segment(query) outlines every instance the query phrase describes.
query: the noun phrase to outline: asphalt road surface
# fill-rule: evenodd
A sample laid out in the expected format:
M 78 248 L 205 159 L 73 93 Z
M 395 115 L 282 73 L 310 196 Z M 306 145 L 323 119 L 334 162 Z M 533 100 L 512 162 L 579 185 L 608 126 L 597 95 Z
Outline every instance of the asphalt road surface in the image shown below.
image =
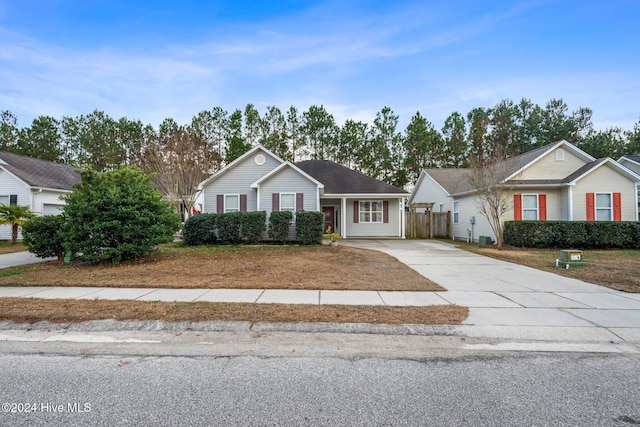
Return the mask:
M 0 344 L 0 426 L 117 426 L 122 425 L 153 426 L 337 426 L 433 426 L 470 425 L 631 426 L 640 424 L 640 358 L 639 354 L 495 352 L 439 352 L 418 357 L 395 354 L 358 353 L 340 357 L 311 352 L 298 356 L 279 354 L 206 355 L 201 352 L 175 354 L 171 352 L 143 350 L 136 352 L 136 343 L 127 344 L 126 351 L 114 344 L 87 344 L 83 347 L 70 347 L 61 342 L 48 348 L 25 342 L 19 350 L 6 342 Z

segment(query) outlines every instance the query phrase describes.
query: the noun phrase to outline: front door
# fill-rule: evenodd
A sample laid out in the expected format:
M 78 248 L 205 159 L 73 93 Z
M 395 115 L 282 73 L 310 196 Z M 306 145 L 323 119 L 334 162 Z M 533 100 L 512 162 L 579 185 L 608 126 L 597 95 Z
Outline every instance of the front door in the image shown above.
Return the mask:
M 323 206 L 322 209 L 323 212 L 325 217 L 325 221 L 324 232 L 326 232 L 329 226 L 330 228 L 332 233 L 336 232 L 335 227 L 335 208 L 331 206 Z

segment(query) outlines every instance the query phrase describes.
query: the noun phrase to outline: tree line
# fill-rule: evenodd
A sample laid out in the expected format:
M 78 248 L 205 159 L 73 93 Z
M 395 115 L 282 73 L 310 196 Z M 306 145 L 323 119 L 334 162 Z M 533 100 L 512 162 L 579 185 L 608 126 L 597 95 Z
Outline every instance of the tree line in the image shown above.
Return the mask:
M 593 129 L 591 109 L 582 107 L 570 112 L 563 99 L 551 99 L 543 107 L 523 98 L 520 102 L 504 100 L 489 108 L 476 107 L 466 114 L 454 112 L 447 117 L 442 128 L 438 129 L 419 112 L 415 113 L 404 131 L 398 129 L 399 117 L 390 107 L 381 108 L 372 123 L 348 119 L 340 126 L 322 105 L 314 105 L 301 112 L 294 106 L 285 111 L 271 105 L 261 114 L 252 103 L 231 113 L 220 107 L 201 111 L 187 124 L 180 124 L 169 117 L 157 127 L 124 117 L 116 120 L 100 110 L 76 117 L 39 116 L 28 126 L 19 128 L 17 117 L 10 111 L 0 111 L 0 149 L 37 158 L 90 168 L 96 171 L 114 170 L 129 165 L 137 165 L 145 171 L 174 176 L 166 185 L 165 194 L 181 192 L 175 176 L 191 176 L 200 179 L 220 169 L 259 142 L 282 158 L 293 162 L 305 159 L 328 159 L 399 187 L 415 181 L 422 168 L 469 167 L 470 161 L 492 158 L 498 155 L 517 155 L 563 139 L 575 145 L 595 157 L 617 157 L 640 153 L 640 120 L 631 131 L 615 127 L 604 130 Z

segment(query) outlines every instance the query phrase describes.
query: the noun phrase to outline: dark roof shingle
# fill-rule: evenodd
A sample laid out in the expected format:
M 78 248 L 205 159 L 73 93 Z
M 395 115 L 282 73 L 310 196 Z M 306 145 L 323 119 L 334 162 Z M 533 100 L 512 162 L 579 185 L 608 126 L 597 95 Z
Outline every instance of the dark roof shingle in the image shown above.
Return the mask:
M 6 152 L 0 152 L 0 165 L 8 171 L 32 187 L 45 188 L 71 191 L 74 184 L 80 182 L 80 170 L 72 166 L 52 162 Z
M 324 185 L 324 193 L 329 194 L 408 194 L 405 190 L 375 179 L 353 170 L 328 160 L 309 160 L 296 163 L 297 167 Z

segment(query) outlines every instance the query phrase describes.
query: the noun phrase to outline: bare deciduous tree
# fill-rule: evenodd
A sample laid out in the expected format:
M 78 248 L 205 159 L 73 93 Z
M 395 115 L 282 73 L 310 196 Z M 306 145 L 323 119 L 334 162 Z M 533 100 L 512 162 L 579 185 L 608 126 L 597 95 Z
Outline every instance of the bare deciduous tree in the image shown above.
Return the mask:
M 498 150 L 489 158 L 471 160 L 469 179 L 472 185 L 476 190 L 478 195 L 476 205 L 478 212 L 486 218 L 495 236 L 498 249 L 503 247 L 503 228 L 502 219 L 506 212 L 512 208 L 513 200 L 513 186 L 506 179 L 519 169 L 518 157 L 508 158 L 507 152 Z
M 194 136 L 186 129 L 180 127 L 164 135 L 161 135 L 155 143 L 146 148 L 143 160 L 143 170 L 147 173 L 153 174 L 152 181 L 160 193 L 169 200 L 178 213 L 184 209 L 188 217 L 193 212 L 195 202 L 201 190 L 198 185 L 210 174 L 214 172 L 219 160 L 215 151 L 210 149 L 204 142 Z

